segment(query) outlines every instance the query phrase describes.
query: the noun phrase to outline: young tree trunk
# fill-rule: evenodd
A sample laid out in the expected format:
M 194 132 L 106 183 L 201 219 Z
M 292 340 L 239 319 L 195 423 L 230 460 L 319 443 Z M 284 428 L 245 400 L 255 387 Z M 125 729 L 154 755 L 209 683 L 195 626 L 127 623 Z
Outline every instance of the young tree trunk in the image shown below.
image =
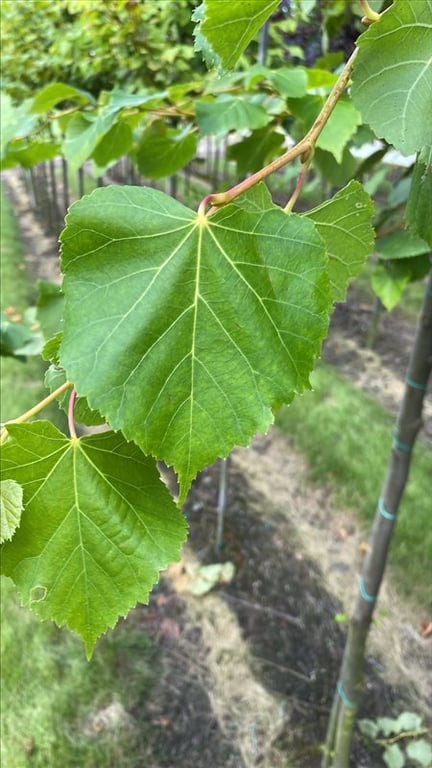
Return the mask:
M 359 589 L 350 624 L 341 669 L 329 722 L 322 768 L 348 768 L 352 736 L 361 695 L 365 649 L 368 633 L 385 568 L 386 560 L 398 510 L 408 478 L 413 446 L 417 435 L 422 425 L 422 407 L 432 366 L 432 275 L 431 271 L 406 378 L 406 388 L 398 416 L 393 447 L 375 517 L 368 551 L 359 580 Z

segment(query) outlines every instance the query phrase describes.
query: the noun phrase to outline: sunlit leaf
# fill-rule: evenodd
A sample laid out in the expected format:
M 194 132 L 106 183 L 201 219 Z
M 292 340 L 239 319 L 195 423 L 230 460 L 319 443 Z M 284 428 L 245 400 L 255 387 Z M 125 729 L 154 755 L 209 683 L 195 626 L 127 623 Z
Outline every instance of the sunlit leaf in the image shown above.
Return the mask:
M 87 397 L 90 407 L 103 414 L 113 429 L 121 429 L 127 438 L 135 440 L 144 451 L 173 464 L 180 475 L 183 498 L 197 471 L 220 456 L 226 456 L 235 444 L 246 444 L 257 430 L 266 430 L 273 419 L 272 409 L 309 386 L 308 378 L 327 328 L 331 306 L 325 249 L 312 221 L 294 214 L 289 216 L 275 206 L 262 185 L 236 204 L 224 207 L 209 218 L 192 211 L 162 193 L 148 188 L 108 187 L 97 190 L 71 208 L 62 238 L 62 263 L 66 303 L 61 362 L 79 394 Z
M 279 0 L 230 0 L 230 2 L 220 2 L 220 0 L 205 0 L 194 12 L 192 19 L 198 23 L 194 32 L 195 38 L 195 49 L 202 52 L 203 57 L 208 67 L 216 66 L 228 69 L 233 68 L 242 53 L 253 38 L 279 4 Z
M 2 547 L 2 572 L 14 580 L 24 605 L 31 607 L 42 619 L 52 618 L 59 626 L 66 625 L 82 636 L 89 656 L 98 636 L 116 623 L 119 616 L 125 616 L 137 601 L 146 602 L 151 588 L 158 578 L 159 570 L 178 558 L 180 547 L 185 538 L 186 524 L 159 476 L 153 460 L 144 456 L 136 445 L 127 442 L 121 434 L 107 433 L 69 440 L 47 421 L 23 425 L 11 425 L 9 431 L 13 439 L 3 447 L 2 476 L 23 484 L 25 510 L 21 518 L 21 523 L 12 540 Z
M 0 532 L 0 544 L 11 539 L 19 525 L 23 509 L 23 489 L 19 484 L 12 480 L 2 480 L 0 484 L 0 521 L 1 525 Z
M 81 104 L 90 102 L 94 102 L 93 96 L 87 92 L 64 83 L 55 82 L 48 85 L 43 88 L 37 93 L 32 102 L 30 108 L 30 112 L 41 113 L 49 111 L 55 106 L 61 102 L 68 101 L 76 101 Z
M 429 768 L 432 764 L 432 746 L 424 739 L 418 739 L 409 743 L 406 748 L 407 754 L 411 759 L 417 761 L 418 764 L 424 768 Z
M 319 232 L 326 244 L 329 260 L 329 271 L 333 301 L 344 301 L 348 280 L 360 273 L 367 257 L 373 252 L 374 234 L 371 224 L 373 209 L 372 201 L 359 182 L 353 180 L 343 189 L 338 192 L 335 196 L 318 207 L 308 212 L 307 216 L 315 222 Z

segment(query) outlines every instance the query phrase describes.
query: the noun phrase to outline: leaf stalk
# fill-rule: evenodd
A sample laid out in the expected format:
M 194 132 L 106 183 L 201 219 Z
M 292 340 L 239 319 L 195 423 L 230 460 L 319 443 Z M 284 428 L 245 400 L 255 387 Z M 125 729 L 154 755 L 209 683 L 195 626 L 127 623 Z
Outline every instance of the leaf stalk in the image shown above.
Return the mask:
M 3 444 L 7 438 L 9 433 L 6 427 L 7 424 L 22 423 L 27 421 L 31 418 L 36 415 L 61 395 L 73 386 L 72 382 L 67 381 L 30 409 L 16 418 L 8 421 L 1 431 L 0 436 L 0 444 Z

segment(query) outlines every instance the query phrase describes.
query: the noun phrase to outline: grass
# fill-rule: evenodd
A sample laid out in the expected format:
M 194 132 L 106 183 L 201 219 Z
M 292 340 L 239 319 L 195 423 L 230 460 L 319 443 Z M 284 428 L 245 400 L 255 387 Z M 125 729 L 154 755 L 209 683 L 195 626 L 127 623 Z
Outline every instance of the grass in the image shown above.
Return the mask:
M 2 582 L 2 723 L 1 764 L 7 768 L 90 768 L 134 768 L 142 764 L 139 757 L 145 754 L 150 725 L 131 721 L 130 727 L 120 720 L 116 728 L 103 727 L 102 720 L 96 717 L 99 712 L 115 702 L 119 712 L 141 709 L 149 697 L 155 673 L 153 655 L 148 638 L 141 628 L 130 623 L 121 625 L 100 640 L 91 661 L 87 663 L 82 642 L 68 631 L 59 629 L 52 623 L 42 623 L 28 611 L 18 607 L 12 583 L 4 578 Z
M 277 424 L 286 433 L 293 437 L 297 446 L 307 457 L 310 463 L 310 478 L 317 482 L 328 484 L 335 490 L 337 501 L 355 510 L 365 524 L 369 524 L 373 518 L 385 474 L 391 447 L 394 420 L 390 413 L 370 396 L 358 390 L 329 366 L 320 364 L 312 378 L 314 391 L 296 399 L 289 408 L 282 408 L 277 417 Z M 415 597 L 423 605 L 432 599 L 430 572 L 430 555 L 432 551 L 432 530 L 430 524 L 431 498 L 432 452 L 423 440 L 418 440 L 414 452 L 409 481 L 402 503 L 390 555 L 390 562 L 393 566 L 402 591 Z

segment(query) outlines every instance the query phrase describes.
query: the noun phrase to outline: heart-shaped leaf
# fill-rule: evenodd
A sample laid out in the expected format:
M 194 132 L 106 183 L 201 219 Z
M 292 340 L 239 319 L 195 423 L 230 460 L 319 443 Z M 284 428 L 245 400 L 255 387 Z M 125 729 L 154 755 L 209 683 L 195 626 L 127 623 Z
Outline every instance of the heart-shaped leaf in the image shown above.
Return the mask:
M 272 409 L 309 387 L 308 379 L 328 326 L 331 305 L 325 248 L 313 222 L 275 207 L 263 185 L 235 205 L 226 206 L 210 217 L 197 214 L 162 193 L 149 188 L 109 187 L 99 189 L 72 207 L 62 237 L 62 266 L 64 271 L 65 325 L 60 361 L 79 394 L 87 397 L 91 408 L 103 414 L 112 427 L 138 443 L 143 451 L 166 461 L 178 470 L 184 496 L 196 472 L 220 456 L 226 456 L 235 444 L 247 444 L 257 429 L 266 431 L 273 418 Z
M 43 619 L 52 618 L 59 625 L 66 625 L 83 637 L 89 656 L 98 636 L 128 612 L 138 601 L 145 602 L 160 570 L 179 557 L 179 550 L 185 538 L 186 524 L 159 476 L 153 459 L 145 457 L 136 445 L 127 442 L 121 434 L 106 433 L 69 440 L 47 421 L 7 426 L 12 439 L 2 449 L 2 476 L 21 484 L 24 489 L 24 510 L 19 528 L 11 541 L 5 544 L 2 551 L 2 572 L 13 579 L 25 605 L 29 606 Z

